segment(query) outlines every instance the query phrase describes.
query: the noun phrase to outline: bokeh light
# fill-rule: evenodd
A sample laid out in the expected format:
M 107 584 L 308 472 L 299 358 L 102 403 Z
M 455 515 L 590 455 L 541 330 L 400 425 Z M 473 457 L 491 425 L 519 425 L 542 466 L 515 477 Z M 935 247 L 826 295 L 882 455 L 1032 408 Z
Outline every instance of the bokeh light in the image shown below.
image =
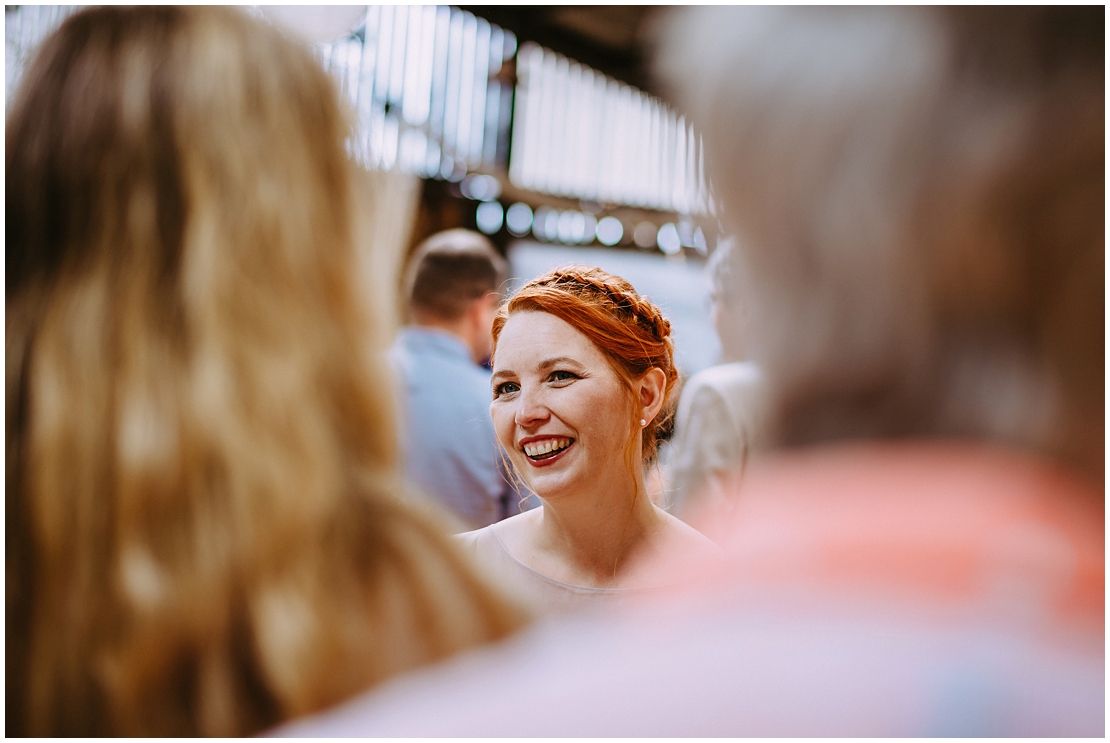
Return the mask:
M 465 197 L 480 201 L 492 201 L 501 195 L 501 184 L 495 176 L 481 174 L 473 174 L 464 178 L 460 184 L 460 190 Z
M 624 226 L 618 218 L 611 216 L 606 216 L 597 222 L 595 233 L 598 241 L 605 246 L 615 246 L 621 241 L 624 235 Z
M 533 213 L 531 208 L 526 204 L 522 202 L 516 202 L 507 209 L 505 216 L 506 227 L 511 234 L 516 237 L 523 237 L 527 235 L 532 228 L 533 220 Z
M 568 210 L 559 214 L 557 225 L 557 235 L 559 242 L 566 244 L 572 244 L 578 242 L 575 236 L 574 225 L 574 217 L 576 213 Z
M 592 243 L 594 239 L 596 226 L 597 221 L 593 214 L 586 213 L 582 213 L 583 225 L 582 236 L 579 242 L 584 245 Z
M 558 238 L 558 225 L 560 214 L 559 210 L 549 209 L 544 215 L 543 221 L 544 225 L 543 230 L 547 240 L 554 243 Z
M 547 228 L 547 216 L 553 213 L 550 207 L 542 206 L 535 210 L 532 226 L 532 234 L 538 240 L 545 242 L 550 240 L 546 230 Z
M 476 224 L 479 230 L 488 235 L 492 235 L 496 233 L 501 229 L 504 219 L 504 214 L 502 205 L 496 201 L 486 201 L 479 204 L 476 211 Z
M 574 243 L 580 243 L 584 240 L 586 232 L 586 223 L 585 214 L 581 212 L 573 212 L 571 219 L 571 230 L 570 228 L 571 240 Z
M 668 222 L 659 228 L 656 238 L 656 243 L 660 250 L 668 255 L 675 255 L 681 252 L 682 246 L 678 230 L 673 222 Z
M 643 249 L 650 249 L 656 246 L 657 229 L 655 225 L 648 221 L 641 221 L 636 227 L 633 233 L 633 240 L 636 245 Z

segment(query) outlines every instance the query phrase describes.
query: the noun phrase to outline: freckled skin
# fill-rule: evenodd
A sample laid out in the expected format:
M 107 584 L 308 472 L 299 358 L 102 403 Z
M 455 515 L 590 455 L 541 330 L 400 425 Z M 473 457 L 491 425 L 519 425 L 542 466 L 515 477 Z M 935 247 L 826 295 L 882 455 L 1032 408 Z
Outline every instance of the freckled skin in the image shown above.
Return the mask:
M 512 314 L 501 331 L 494 366 L 494 398 L 490 409 L 498 439 L 523 477 L 542 499 L 548 500 L 605 487 L 630 487 L 629 477 L 624 462 L 624 448 L 632 433 L 630 402 L 622 382 L 600 350 L 586 336 L 558 317 L 538 311 Z M 544 467 L 535 467 L 521 450 L 520 441 L 528 436 L 570 436 L 575 442 L 559 461 Z

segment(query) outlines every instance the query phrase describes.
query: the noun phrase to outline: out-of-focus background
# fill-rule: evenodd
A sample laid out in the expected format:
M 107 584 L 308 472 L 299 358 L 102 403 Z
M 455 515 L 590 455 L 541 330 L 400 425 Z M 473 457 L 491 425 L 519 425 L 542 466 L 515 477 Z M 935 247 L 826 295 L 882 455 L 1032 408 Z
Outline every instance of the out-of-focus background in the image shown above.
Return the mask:
M 407 215 L 408 232 L 377 243 L 403 245 L 405 253 L 374 261 L 399 278 L 406 256 L 421 239 L 446 228 L 464 227 L 481 231 L 509 258 L 514 287 L 557 265 L 578 262 L 593 264 L 624 277 L 661 307 L 673 324 L 678 366 L 685 376 L 716 363 L 720 345 L 709 321 L 708 286 L 701 277 L 706 258 L 714 249 L 720 232 L 706 179 L 700 137 L 687 122 L 650 92 L 641 39 L 658 9 L 639 6 L 251 6 L 247 9 L 311 43 L 322 65 L 336 77 L 358 120 L 351 155 L 387 187 L 394 214 Z M 79 6 L 6 6 L 6 101 L 18 85 L 24 64 L 42 39 Z

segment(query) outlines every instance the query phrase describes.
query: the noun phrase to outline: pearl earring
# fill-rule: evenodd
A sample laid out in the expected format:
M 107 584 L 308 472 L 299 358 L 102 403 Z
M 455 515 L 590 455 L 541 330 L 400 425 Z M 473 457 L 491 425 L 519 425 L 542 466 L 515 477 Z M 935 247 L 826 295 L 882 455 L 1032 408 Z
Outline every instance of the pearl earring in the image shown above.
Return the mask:
M 646 420 L 645 419 L 641 419 L 640 421 L 640 425 L 641 427 L 645 427 L 647 424 Z

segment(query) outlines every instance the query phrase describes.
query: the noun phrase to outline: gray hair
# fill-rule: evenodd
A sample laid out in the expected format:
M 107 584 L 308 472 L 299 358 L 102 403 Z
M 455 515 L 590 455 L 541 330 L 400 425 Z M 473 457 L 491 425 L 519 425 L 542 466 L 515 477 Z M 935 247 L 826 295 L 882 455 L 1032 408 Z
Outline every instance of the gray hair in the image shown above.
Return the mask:
M 705 137 L 707 163 L 726 227 L 740 242 L 730 258 L 750 273 L 752 351 L 771 385 L 771 439 L 787 445 L 851 437 L 964 436 L 1015 443 L 1063 457 L 1101 474 L 1103 451 L 1103 23 L 1100 9 L 1006 8 L 975 9 L 702 7 L 675 14 L 657 64 L 661 77 Z

